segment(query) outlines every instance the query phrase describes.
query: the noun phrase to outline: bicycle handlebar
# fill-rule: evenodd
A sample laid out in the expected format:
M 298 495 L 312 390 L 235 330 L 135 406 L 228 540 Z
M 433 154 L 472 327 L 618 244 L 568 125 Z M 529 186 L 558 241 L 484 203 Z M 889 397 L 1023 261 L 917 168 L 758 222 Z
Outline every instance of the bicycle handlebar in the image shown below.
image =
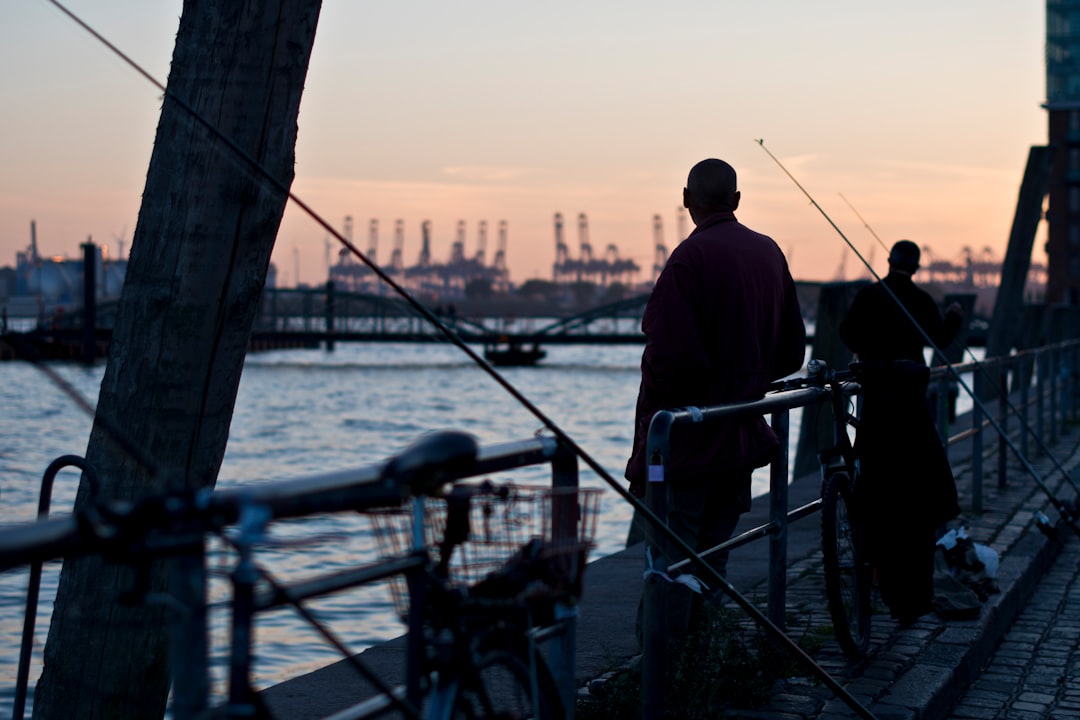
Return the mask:
M 442 486 L 467 476 L 476 467 L 478 447 L 475 437 L 457 430 L 428 433 L 385 462 L 381 468 L 346 471 L 309 478 L 217 491 L 206 489 L 192 493 L 149 497 L 136 503 L 101 502 L 80 507 L 71 515 L 33 522 L 0 530 L 0 571 L 68 556 L 128 550 L 141 544 L 154 530 L 206 533 L 237 523 L 244 509 L 255 505 L 267 508 L 271 518 L 295 517 L 315 513 L 400 506 L 412 495 L 428 495 L 439 491 Z M 158 542 L 167 549 L 170 543 L 163 537 Z
M 818 359 L 812 359 L 807 362 L 807 376 L 786 379 L 771 383 L 767 388 L 767 392 L 777 392 L 795 390 L 810 387 L 824 387 L 828 385 L 857 379 L 861 364 L 857 362 L 849 363 L 849 370 L 831 370 L 826 362 Z

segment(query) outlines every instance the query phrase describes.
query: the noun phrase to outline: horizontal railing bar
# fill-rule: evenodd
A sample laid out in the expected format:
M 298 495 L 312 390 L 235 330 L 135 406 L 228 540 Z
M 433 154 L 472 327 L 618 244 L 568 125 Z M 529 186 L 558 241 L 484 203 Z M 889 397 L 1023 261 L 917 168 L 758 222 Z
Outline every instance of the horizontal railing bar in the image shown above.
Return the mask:
M 407 487 L 380 478 L 385 462 L 356 468 L 221 490 L 205 490 L 197 494 L 194 511 L 207 517 L 207 531 L 236 523 L 243 508 L 254 505 L 267 509 L 271 520 L 381 506 L 390 507 L 400 505 L 407 496 Z M 81 521 L 74 515 L 64 515 L 0 529 L 0 571 L 86 551 L 83 544 L 96 533 L 84 517 Z M 558 441 L 549 436 L 479 447 L 475 463 L 464 471 L 445 474 L 445 480 L 449 482 L 500 471 L 550 462 L 560 451 Z M 122 512 L 123 505 L 112 509 Z
M 361 585 L 400 575 L 423 565 L 426 559 L 421 555 L 410 556 L 391 559 L 377 564 L 343 571 L 290 584 L 287 591 L 281 588 L 259 592 L 254 601 L 254 610 L 260 611 L 291 604 L 302 600 L 334 593 Z
M 748 544 L 753 541 L 776 533 L 778 528 L 776 523 L 770 522 L 748 530 L 726 541 L 699 553 L 700 557 L 705 558 L 714 553 L 724 550 L 730 550 Z M 819 498 L 811 502 L 790 511 L 786 515 L 788 523 L 804 518 L 820 510 L 823 501 Z M 668 568 L 669 572 L 680 570 L 691 563 L 691 559 L 687 558 L 672 564 Z

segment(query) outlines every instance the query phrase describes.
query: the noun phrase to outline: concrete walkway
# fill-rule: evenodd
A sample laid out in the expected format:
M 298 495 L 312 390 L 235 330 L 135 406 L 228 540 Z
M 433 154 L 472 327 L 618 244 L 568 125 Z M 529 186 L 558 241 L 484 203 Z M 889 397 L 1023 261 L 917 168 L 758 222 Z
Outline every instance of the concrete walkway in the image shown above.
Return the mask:
M 885 720 L 925 720 L 933 718 L 1024 718 L 1030 715 L 1006 713 L 1031 707 L 1056 708 L 1054 717 L 1080 717 L 1080 689 L 1069 694 L 1067 685 L 1051 698 L 1046 672 L 1080 680 L 1080 663 L 1061 662 L 1061 655 L 1075 653 L 1080 639 L 1080 599 L 1068 600 L 1080 551 L 1080 539 L 1062 522 L 1049 497 L 1016 460 L 1009 461 L 1004 486 L 998 488 L 996 444 L 987 432 L 987 454 L 984 460 L 983 513 L 971 513 L 971 445 L 954 446 L 950 452 L 965 514 L 951 525 L 965 525 L 975 541 L 997 550 L 1001 559 L 997 580 L 1001 591 L 987 600 L 978 619 L 959 621 L 928 615 L 903 630 L 885 613 L 875 614 L 869 656 L 858 664 L 847 660 L 831 636 L 811 656 L 876 717 Z M 630 662 L 639 651 L 634 636 L 634 616 L 642 583 L 643 551 L 639 545 L 589 565 L 578 631 L 577 677 L 580 686 Z M 261 693 L 275 717 L 303 720 L 326 717 L 372 694 L 372 689 L 345 660 L 323 669 L 288 681 Z M 789 528 L 788 632 L 794 637 L 830 624 L 821 569 L 819 520 L 816 513 Z M 809 671 L 778 684 L 771 699 L 764 706 L 729 712 L 729 717 L 775 720 L 825 720 L 858 717 Z M 1056 497 L 1072 502 L 1077 493 L 1064 472 L 1074 473 L 1080 461 L 1080 430 L 1068 429 L 1050 449 L 1051 457 L 1037 458 L 1033 443 L 1031 460 L 1041 480 Z M 768 542 L 758 541 L 733 551 L 729 563 L 729 582 L 764 610 Z M 387 683 L 401 683 L 405 649 L 400 639 L 367 650 L 359 657 Z M 798 507 L 818 497 L 820 481 L 815 475 L 791 484 L 789 507 Z M 743 520 L 741 529 L 767 523 L 768 499 L 760 497 Z M 1047 599 L 1030 602 L 1044 574 L 1061 612 L 1047 612 Z M 1041 511 L 1057 525 L 1058 542 L 1039 531 L 1033 519 Z M 1055 633 L 1049 621 L 1070 623 Z M 1067 633 L 1070 646 L 1066 648 L 1057 637 Z M 1003 657 L 993 654 L 1004 638 Z M 1054 564 L 1064 547 L 1065 559 Z M 987 703 L 1001 701 L 996 710 Z M 1029 717 L 1048 717 L 1039 711 Z

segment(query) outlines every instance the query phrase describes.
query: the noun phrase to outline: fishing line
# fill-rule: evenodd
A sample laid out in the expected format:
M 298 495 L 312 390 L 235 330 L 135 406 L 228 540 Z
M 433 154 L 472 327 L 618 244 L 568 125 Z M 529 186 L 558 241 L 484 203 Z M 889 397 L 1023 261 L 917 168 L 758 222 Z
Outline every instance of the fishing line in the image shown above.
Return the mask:
M 488 374 L 560 440 L 573 450 L 589 467 L 629 498 L 634 497 L 618 485 L 602 466 L 579 446 L 552 420 L 469 346 L 451 329 L 349 240 L 340 233 L 324 218 L 240 147 L 187 103 L 168 90 L 165 86 L 137 63 L 66 8 L 57 0 L 47 0 L 97 39 L 163 93 L 167 99 L 173 102 L 245 163 L 255 174 L 293 202 L 307 215 L 331 235 L 354 256 L 361 261 L 396 293 Z
M 30 344 L 15 340 L 18 357 L 24 358 L 42 373 L 86 414 L 100 423 L 107 437 L 118 444 L 123 451 L 155 476 L 161 472 L 158 463 L 107 417 L 97 417 L 95 409 L 71 383 L 41 361 L 39 354 Z
M 1009 399 L 1007 390 L 1003 392 L 984 363 L 977 358 L 971 348 L 958 338 L 953 340 L 971 360 L 974 366 L 994 390 L 997 399 L 1004 403 L 1007 411 L 1011 411 L 1020 421 L 1024 431 L 1034 439 L 1040 451 L 1047 456 L 1072 488 L 1080 494 L 1080 489 L 1057 458 L 1020 411 Z M 866 228 L 877 237 L 876 233 L 863 220 Z M 848 203 L 852 210 L 858 215 L 858 211 Z
M 701 558 L 686 542 L 655 515 L 644 503 L 634 496 L 563 430 L 479 355 L 465 344 L 455 333 L 340 233 L 277 178 L 188 104 L 171 92 L 147 71 L 66 8 L 57 0 L 47 0 L 89 33 L 163 93 L 166 99 L 173 102 L 208 132 L 244 161 L 251 171 L 284 195 L 367 266 L 383 281 L 530 412 L 568 448 L 648 521 L 670 542 L 695 562 L 705 574 L 793 654 L 800 659 L 839 697 L 862 717 L 873 720 L 873 716 L 845 689 L 811 658 L 807 653 L 730 584 L 723 576 Z
M 1061 516 L 1079 537 L 1080 530 L 1075 523 L 1071 509 L 1053 494 L 1038 472 L 1019 449 L 978 397 L 972 391 L 960 376 L 944 354 L 931 339 L 926 331 L 915 319 L 891 289 L 881 281 L 880 277 L 847 237 L 810 194 L 764 144 L 763 139 L 756 139 L 758 144 L 803 193 L 825 218 L 864 265 L 888 295 L 920 333 L 926 342 L 943 362 L 949 373 L 966 392 L 984 414 L 1001 439 L 1007 444 L 1027 471 L 1054 505 Z
M 840 197 L 844 200 L 859 219 L 863 222 L 864 226 L 878 242 L 881 246 L 888 253 L 890 249 L 865 220 L 858 211 L 842 193 L 838 193 Z

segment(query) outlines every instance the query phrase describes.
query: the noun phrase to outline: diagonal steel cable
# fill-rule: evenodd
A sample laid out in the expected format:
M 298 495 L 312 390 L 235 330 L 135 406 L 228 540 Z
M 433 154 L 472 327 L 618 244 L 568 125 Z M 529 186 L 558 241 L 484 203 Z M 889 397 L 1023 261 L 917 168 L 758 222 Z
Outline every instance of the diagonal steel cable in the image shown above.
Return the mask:
M 713 581 L 763 628 L 810 669 L 816 676 L 861 717 L 871 720 L 875 717 L 823 668 L 710 565 L 702 560 L 698 553 L 656 516 L 642 501 L 635 497 L 559 426 L 479 355 L 465 344 L 461 338 L 311 207 L 294 193 L 289 187 L 260 164 L 185 101 L 169 91 L 165 85 L 57 0 L 45 0 L 57 8 L 163 93 L 166 100 L 175 104 L 248 167 L 252 174 L 283 194 L 326 231 L 401 297 L 543 424 L 562 443 L 567 447 L 661 533 L 670 542 L 694 561 L 700 571 Z
M 967 393 L 978 408 L 986 415 L 987 419 L 999 436 L 1010 448 L 1038 486 L 1049 499 L 1064 520 L 1079 537 L 1080 531 L 1073 514 L 1073 509 L 1054 494 L 1038 471 L 1016 445 L 1012 439 L 959 374 L 940 348 L 935 344 L 927 332 L 915 319 L 891 289 L 881 281 L 880 277 L 853 244 L 807 190 L 798 181 L 769 149 L 765 147 L 763 139 L 756 139 L 758 144 L 791 180 L 836 231 L 907 318 L 919 331 L 925 342 L 941 360 L 947 371 Z M 1073 479 L 1059 465 L 1071 485 Z

